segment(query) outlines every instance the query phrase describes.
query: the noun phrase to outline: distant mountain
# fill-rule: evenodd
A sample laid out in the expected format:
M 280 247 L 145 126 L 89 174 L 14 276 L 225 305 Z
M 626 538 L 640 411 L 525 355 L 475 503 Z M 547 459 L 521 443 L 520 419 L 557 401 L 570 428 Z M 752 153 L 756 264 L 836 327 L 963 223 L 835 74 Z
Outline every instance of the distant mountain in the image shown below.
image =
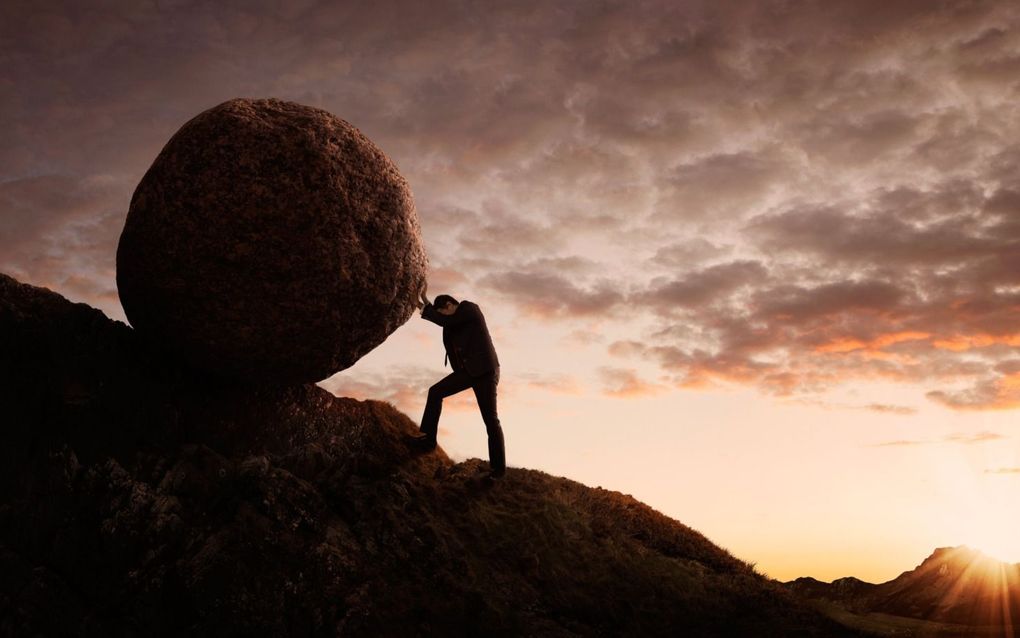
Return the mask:
M 417 431 L 415 423 L 387 403 L 339 398 L 312 384 L 278 388 L 225 386 L 145 350 L 130 328 L 89 307 L 0 275 L 0 635 L 35 636 L 612 636 L 857 636 L 691 529 L 624 494 L 513 466 L 499 484 L 489 486 L 481 477 L 488 464 L 476 459 L 454 464 L 441 449 L 426 455 L 411 455 L 403 438 Z
M 859 614 L 884 614 L 933 622 L 976 627 L 994 627 L 1009 628 L 1020 624 L 1020 564 L 1003 563 L 967 546 L 938 548 L 915 569 L 905 572 L 893 580 L 878 585 L 847 577 L 827 584 L 810 578 L 800 578 L 784 584 L 803 598 L 837 603 L 844 609 Z
M 850 608 L 864 608 L 865 604 L 878 586 L 852 577 L 839 578 L 831 583 L 827 583 L 808 577 L 803 577 L 786 583 L 788 587 L 803 597 L 815 599 L 824 599 L 836 601 L 846 604 Z

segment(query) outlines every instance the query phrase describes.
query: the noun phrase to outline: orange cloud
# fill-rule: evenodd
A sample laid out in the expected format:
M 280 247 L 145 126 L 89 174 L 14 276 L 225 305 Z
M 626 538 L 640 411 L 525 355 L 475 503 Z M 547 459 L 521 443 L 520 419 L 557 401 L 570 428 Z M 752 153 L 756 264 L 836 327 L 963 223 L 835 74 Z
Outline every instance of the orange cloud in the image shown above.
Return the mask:
M 979 334 L 973 335 L 955 335 L 951 337 L 933 341 L 934 347 L 941 349 L 957 352 L 965 351 L 973 348 L 986 347 L 992 345 L 999 344 L 1013 346 L 1020 346 L 1020 334 L 1001 335 Z
M 604 367 L 598 371 L 604 382 L 603 395 L 619 398 L 632 398 L 658 394 L 666 390 L 666 387 L 659 384 L 648 382 L 641 379 L 633 369 Z
M 840 338 L 816 347 L 815 351 L 823 353 L 842 353 L 862 349 L 870 351 L 877 351 L 887 346 L 906 341 L 924 340 L 930 338 L 931 334 L 927 332 L 911 331 L 903 331 L 882 335 L 868 341 L 852 338 Z
M 1007 437 L 998 433 L 989 431 L 982 431 L 975 433 L 952 433 L 940 439 L 908 440 L 895 440 L 871 444 L 871 447 L 896 447 L 922 445 L 944 443 L 970 445 L 979 444 L 1006 439 Z

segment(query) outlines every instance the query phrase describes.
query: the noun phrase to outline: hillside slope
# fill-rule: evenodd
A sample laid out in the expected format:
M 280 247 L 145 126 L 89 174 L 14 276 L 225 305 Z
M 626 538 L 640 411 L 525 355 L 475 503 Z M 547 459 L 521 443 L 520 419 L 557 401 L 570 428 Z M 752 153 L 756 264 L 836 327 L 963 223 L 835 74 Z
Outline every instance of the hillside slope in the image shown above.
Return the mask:
M 915 569 L 905 572 L 893 580 L 878 586 L 873 593 L 871 608 L 879 612 L 938 621 L 974 625 L 998 625 L 1011 624 L 1020 618 L 1020 565 L 1003 563 L 967 546 L 938 548 Z
M 89 307 L 0 275 L 0 575 L 0 633 L 7 635 L 286 635 L 411 636 L 419 635 L 852 636 L 696 532 L 628 496 L 513 466 L 503 481 L 490 487 L 478 477 L 487 464 L 475 458 L 456 465 L 441 451 L 415 457 L 402 441 L 418 427 L 387 403 L 338 398 L 313 385 L 276 389 L 224 386 L 144 350 L 131 329 Z

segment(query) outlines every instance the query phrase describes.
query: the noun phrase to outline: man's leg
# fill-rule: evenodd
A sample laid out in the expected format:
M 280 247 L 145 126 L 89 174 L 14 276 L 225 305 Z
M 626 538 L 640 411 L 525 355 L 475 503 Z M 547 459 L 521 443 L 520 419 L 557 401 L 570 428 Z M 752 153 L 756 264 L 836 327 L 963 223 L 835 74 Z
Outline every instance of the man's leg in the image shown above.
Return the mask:
M 430 387 L 420 427 L 420 431 L 430 437 L 433 442 L 436 440 L 443 399 L 471 387 L 471 379 L 466 373 L 455 371 L 445 377 L 434 385 Z
M 487 430 L 490 466 L 492 473 L 498 477 L 505 472 L 505 451 L 503 434 L 497 412 L 497 388 L 499 377 L 499 368 L 489 374 L 474 378 L 472 386 Z

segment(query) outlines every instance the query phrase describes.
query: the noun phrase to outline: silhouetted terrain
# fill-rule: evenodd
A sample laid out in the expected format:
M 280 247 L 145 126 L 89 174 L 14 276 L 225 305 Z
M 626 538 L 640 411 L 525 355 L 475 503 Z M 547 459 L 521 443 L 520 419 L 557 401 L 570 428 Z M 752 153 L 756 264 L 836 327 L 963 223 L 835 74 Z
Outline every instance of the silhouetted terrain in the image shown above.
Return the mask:
M 412 457 L 401 440 L 418 426 L 387 403 L 338 398 L 313 385 L 274 389 L 218 385 L 145 351 L 130 328 L 89 307 L 0 275 L 0 403 L 3 413 L 0 470 L 0 630 L 4 635 L 338 635 L 361 636 L 469 635 L 588 636 L 854 636 L 697 533 L 628 496 L 535 471 L 511 467 L 504 481 L 490 488 L 478 477 L 487 464 L 475 458 L 456 465 L 442 452 Z
M 786 585 L 803 597 L 827 603 L 822 607 L 844 622 L 854 623 L 854 619 L 842 612 L 868 617 L 872 621 L 858 625 L 878 630 L 883 622 L 891 626 L 899 624 L 898 635 L 988 635 L 1013 636 L 1020 617 L 1020 564 L 1003 563 L 965 546 L 951 548 L 938 548 L 916 568 L 882 584 L 869 584 L 854 578 L 837 579 L 830 584 L 810 578 L 799 578 Z M 887 616 L 925 621 L 932 624 L 903 624 Z

